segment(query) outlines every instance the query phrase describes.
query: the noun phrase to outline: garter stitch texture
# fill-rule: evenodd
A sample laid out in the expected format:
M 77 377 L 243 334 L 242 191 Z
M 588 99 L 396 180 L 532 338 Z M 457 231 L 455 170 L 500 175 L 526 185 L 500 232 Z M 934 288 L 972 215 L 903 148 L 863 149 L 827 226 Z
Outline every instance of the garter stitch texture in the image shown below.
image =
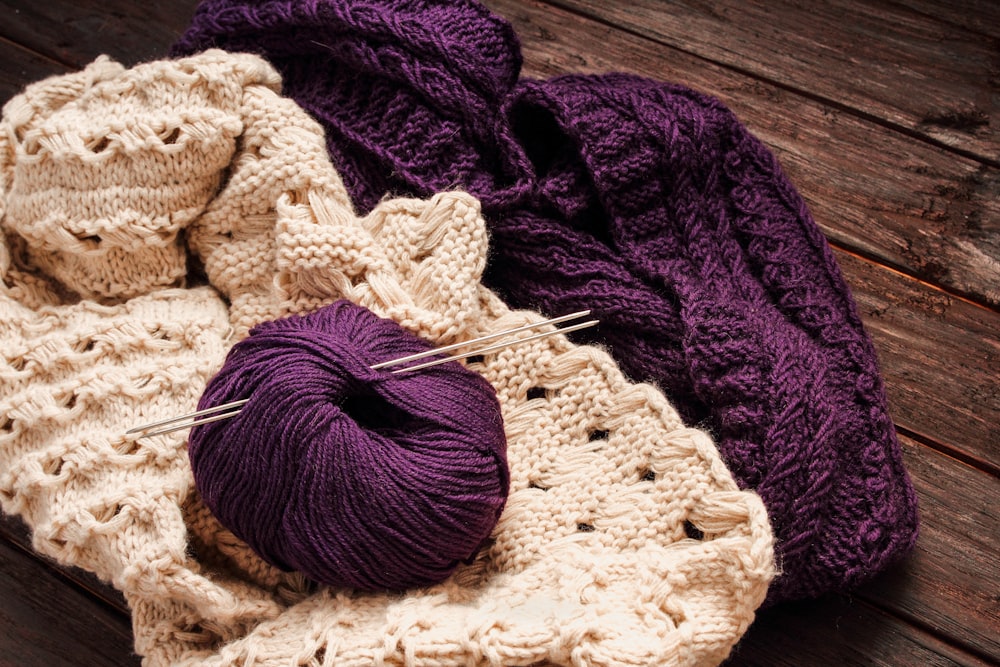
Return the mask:
M 349 0 L 206 0 L 175 50 L 186 53 L 210 46 L 263 54 L 283 73 L 285 91 L 324 125 L 330 153 L 356 205 L 368 210 L 388 193 L 422 196 L 457 186 L 480 198 L 491 235 L 490 261 L 484 280 L 514 306 L 555 314 L 590 307 L 603 323 L 596 334 L 581 333 L 579 340 L 602 340 L 628 377 L 660 385 L 686 421 L 708 427 L 741 486 L 759 492 L 774 527 L 781 573 L 769 593 L 770 602 L 854 587 L 910 551 L 917 535 L 916 497 L 903 465 L 873 347 L 826 241 L 771 153 L 719 101 L 685 88 L 622 74 L 517 81 L 522 59 L 511 26 L 472 1 Z
M 32 529 L 34 548 L 61 561 L 93 571 L 122 590 L 132 608 L 136 647 L 147 665 L 460 665 L 483 664 L 705 665 L 719 663 L 749 625 L 774 572 L 772 539 L 764 506 L 755 494 L 739 489 L 707 434 L 685 426 L 663 396 L 650 385 L 628 383 L 606 352 L 558 336 L 511 347 L 470 363 L 495 389 L 505 420 L 512 493 L 489 544 L 443 584 L 394 596 L 324 588 L 269 566 L 215 521 L 194 491 L 182 432 L 140 440 L 121 435 L 126 427 L 188 412 L 231 346 L 257 323 L 348 298 L 437 345 L 455 342 L 539 320 L 535 313 L 511 310 L 481 284 L 488 239 L 477 201 L 463 192 L 385 201 L 359 219 L 327 156 L 321 128 L 292 102 L 278 96 L 279 76 L 258 57 L 210 51 L 194 57 L 124 68 L 105 59 L 76 74 L 39 81 L 6 105 L 0 129 L 0 278 L 0 501 L 5 512 L 20 514 Z

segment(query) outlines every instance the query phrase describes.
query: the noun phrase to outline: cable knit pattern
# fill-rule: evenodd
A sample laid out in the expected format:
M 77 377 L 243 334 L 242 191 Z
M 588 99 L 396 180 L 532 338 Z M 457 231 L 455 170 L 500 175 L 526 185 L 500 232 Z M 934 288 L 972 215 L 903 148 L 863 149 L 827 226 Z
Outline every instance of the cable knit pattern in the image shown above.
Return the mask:
M 480 282 L 487 254 L 487 233 L 477 201 L 465 193 L 440 193 L 427 200 L 393 198 L 359 219 L 326 154 L 321 128 L 292 102 L 277 95 L 277 74 L 257 57 L 212 51 L 190 58 L 146 64 L 127 71 L 103 59 L 79 74 L 40 81 L 7 105 L 0 130 L 1 276 L 0 311 L 0 502 L 32 527 L 35 548 L 61 562 L 90 569 L 122 590 L 132 608 L 136 647 L 147 665 L 717 664 L 747 628 L 775 570 L 767 515 L 757 494 L 739 490 L 707 433 L 684 426 L 677 412 L 652 385 L 628 383 L 606 352 L 557 337 L 522 343 L 469 362 L 497 392 L 505 421 L 511 480 L 509 501 L 489 544 L 443 584 L 397 596 L 325 588 L 268 566 L 213 518 L 195 493 L 181 432 L 139 440 L 122 434 L 130 426 L 190 411 L 228 349 L 259 321 L 311 310 L 345 297 L 437 344 L 453 343 L 541 319 L 536 313 L 510 310 Z M 44 256 L 36 224 L 51 229 L 56 249 Z M 130 174 L 133 180 L 101 181 L 104 173 Z
M 283 73 L 285 91 L 324 125 L 329 151 L 357 205 L 368 210 L 387 194 L 422 196 L 457 186 L 480 198 L 491 235 L 490 261 L 484 280 L 512 305 L 555 314 L 587 306 L 603 321 L 599 330 L 579 334 L 578 340 L 604 342 L 628 377 L 657 383 L 674 402 L 686 422 L 709 427 L 740 485 L 760 492 L 772 520 L 782 572 L 770 591 L 771 602 L 857 586 L 911 550 L 918 532 L 915 494 L 905 471 L 872 345 L 826 241 L 771 153 L 718 101 L 688 89 L 624 74 L 557 77 L 547 81 L 517 80 L 522 58 L 511 26 L 470 1 L 347 0 L 205 0 L 175 50 L 183 54 L 210 46 L 263 53 Z

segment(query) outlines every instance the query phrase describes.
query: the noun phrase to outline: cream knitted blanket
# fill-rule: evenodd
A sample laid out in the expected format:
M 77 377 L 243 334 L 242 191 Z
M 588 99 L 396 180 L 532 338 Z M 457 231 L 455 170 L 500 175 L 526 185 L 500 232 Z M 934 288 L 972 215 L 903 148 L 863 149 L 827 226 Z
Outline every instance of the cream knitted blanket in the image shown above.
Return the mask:
M 684 426 L 664 397 L 650 386 L 628 383 L 603 350 L 572 345 L 562 336 L 517 345 L 470 364 L 494 385 L 505 417 L 512 485 L 509 501 L 488 547 L 441 585 L 397 595 L 331 590 L 268 566 L 212 518 L 194 491 L 183 432 L 137 440 L 122 434 L 130 426 L 190 412 L 230 346 L 258 322 L 348 298 L 440 345 L 540 320 L 534 313 L 512 311 L 480 284 L 488 240 L 476 200 L 460 192 L 440 194 L 428 200 L 388 199 L 365 218 L 356 217 L 315 122 L 279 93 L 280 81 L 269 65 L 255 57 L 214 51 L 186 59 L 145 64 L 129 70 L 103 58 L 76 74 L 39 81 L 6 105 L 0 130 L 0 351 L 0 501 L 5 512 L 21 515 L 33 531 L 33 547 L 61 562 L 90 570 L 122 590 L 132 609 L 136 648 L 148 665 L 459 665 L 488 664 L 701 665 L 721 662 L 750 623 L 774 572 L 772 541 L 765 510 L 756 495 L 738 489 L 707 434 Z

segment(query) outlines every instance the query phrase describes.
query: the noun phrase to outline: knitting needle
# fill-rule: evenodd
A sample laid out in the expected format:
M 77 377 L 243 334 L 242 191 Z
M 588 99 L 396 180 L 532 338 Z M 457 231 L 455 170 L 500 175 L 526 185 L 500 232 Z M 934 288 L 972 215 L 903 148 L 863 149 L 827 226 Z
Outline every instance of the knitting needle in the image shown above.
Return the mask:
M 244 399 L 136 427 L 126 430 L 125 435 L 141 433 L 140 437 L 150 437 L 226 419 L 237 415 L 250 399 Z M 487 335 L 474 339 L 375 364 L 370 368 L 377 370 L 449 352 L 466 346 L 479 344 L 543 326 L 556 324 L 580 318 L 590 314 L 591 310 L 585 310 Z M 420 364 L 396 369 L 390 372 L 395 374 L 423 369 L 452 361 L 496 351 L 517 344 L 540 339 L 559 333 L 568 333 L 599 324 L 599 320 L 590 320 L 585 322 L 532 335 L 525 338 L 507 341 L 433 360 Z

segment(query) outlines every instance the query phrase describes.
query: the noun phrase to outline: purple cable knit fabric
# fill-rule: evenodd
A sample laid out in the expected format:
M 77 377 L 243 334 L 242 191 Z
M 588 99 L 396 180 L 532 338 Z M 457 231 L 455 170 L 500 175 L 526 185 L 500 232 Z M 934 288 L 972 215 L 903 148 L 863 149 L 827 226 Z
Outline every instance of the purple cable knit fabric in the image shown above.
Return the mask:
M 686 88 L 622 74 L 517 81 L 522 57 L 511 26 L 475 3 L 398 0 L 332 0 L 247 2 L 206 0 L 174 51 L 180 54 L 213 47 L 262 53 L 284 74 L 284 91 L 324 124 L 332 156 L 359 208 L 369 208 L 386 194 L 426 196 L 442 189 L 463 188 L 481 199 L 493 242 L 486 280 L 513 305 L 555 314 L 590 307 L 603 323 L 596 333 L 579 339 L 604 343 L 631 378 L 658 383 L 688 421 L 710 429 L 739 483 L 757 491 L 767 505 L 776 536 L 781 575 L 771 587 L 769 602 L 809 597 L 863 583 L 912 548 L 917 534 L 916 497 L 903 466 L 873 347 L 825 239 L 771 153 L 719 102 Z

